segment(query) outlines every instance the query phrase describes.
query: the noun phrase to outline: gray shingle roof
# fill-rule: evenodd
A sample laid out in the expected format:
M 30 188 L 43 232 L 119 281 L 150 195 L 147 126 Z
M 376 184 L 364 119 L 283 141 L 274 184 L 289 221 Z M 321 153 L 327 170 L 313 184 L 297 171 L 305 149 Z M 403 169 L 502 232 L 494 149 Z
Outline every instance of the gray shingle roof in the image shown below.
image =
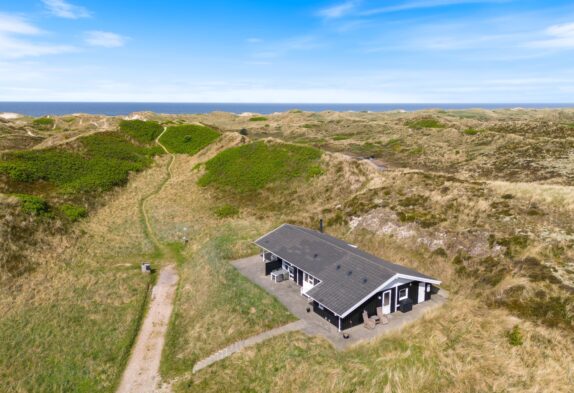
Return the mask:
M 408 275 L 430 280 L 434 279 L 409 268 L 386 261 L 363 251 L 341 240 L 317 231 L 289 224 L 285 224 L 255 241 L 256 244 L 321 280 L 320 284 L 308 291 L 307 295 L 337 314 L 342 315 L 358 303 L 385 282 L 398 274 Z

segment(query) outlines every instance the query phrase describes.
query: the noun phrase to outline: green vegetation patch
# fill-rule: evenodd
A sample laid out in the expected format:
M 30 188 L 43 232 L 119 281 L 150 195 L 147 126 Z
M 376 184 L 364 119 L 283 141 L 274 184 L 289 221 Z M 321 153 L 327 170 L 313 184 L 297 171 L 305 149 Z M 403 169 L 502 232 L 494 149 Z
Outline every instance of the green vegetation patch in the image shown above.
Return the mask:
M 406 124 L 409 128 L 414 129 L 434 128 L 436 129 L 440 128 L 444 128 L 447 127 L 438 120 L 433 118 L 420 118 L 422 119 L 410 120 L 412 121 L 407 121 Z
M 515 325 L 512 330 L 507 333 L 507 337 L 510 345 L 515 346 L 521 346 L 523 343 L 523 338 L 521 330 L 519 326 Z
M 67 392 L 106 393 L 114 392 L 129 355 L 132 343 L 138 331 L 139 321 L 145 310 L 145 296 L 147 291 L 149 276 L 144 276 L 136 270 L 132 271 L 97 267 L 88 270 L 76 267 L 74 263 L 70 263 L 62 272 L 57 272 L 56 282 L 48 281 L 37 290 L 37 296 L 33 302 L 21 301 L 0 320 L 0 371 L 2 392 Z M 45 285 L 52 285 L 48 294 Z M 8 292 L 3 292 L 2 296 L 8 296 Z
M 253 122 L 260 121 L 267 121 L 268 119 L 267 117 L 263 116 L 256 116 L 252 117 L 248 120 Z
M 205 163 L 206 173 L 197 181 L 200 186 L 213 185 L 221 189 L 232 190 L 239 193 L 248 193 L 257 191 L 274 182 L 286 181 L 297 177 L 312 176 L 318 174 L 317 170 L 321 153 L 318 149 L 310 147 L 279 143 L 256 142 L 224 150 Z
M 22 211 L 28 214 L 41 215 L 47 215 L 50 211 L 50 207 L 47 201 L 40 197 L 32 195 L 23 194 L 19 194 L 15 196 L 21 201 L 21 207 Z
M 217 217 L 222 218 L 232 217 L 235 216 L 239 214 L 239 209 L 235 206 L 228 204 L 226 204 L 222 206 L 215 209 L 214 212 Z
M 60 210 L 70 221 L 75 222 L 87 216 L 87 209 L 83 207 L 72 204 L 64 204 L 58 207 Z
M 195 154 L 219 138 L 220 134 L 211 128 L 199 125 L 182 125 L 169 127 L 159 140 L 170 152 L 193 155 Z
M 472 128 L 467 128 L 469 129 L 466 129 L 462 132 L 466 135 L 477 135 L 480 131 L 476 129 Z
M 334 135 L 332 139 L 335 141 L 347 140 L 351 138 L 352 138 L 353 135 L 351 134 L 347 134 L 341 133 L 343 134 L 338 134 Z
M 141 171 L 152 163 L 152 156 L 158 153 L 158 147 L 154 148 L 140 147 L 129 142 L 122 134 L 115 132 L 96 134 L 79 139 L 77 151 L 71 151 L 64 148 L 54 148 L 42 150 L 19 151 L 6 154 L 0 162 L 0 174 L 8 175 L 15 182 L 31 183 L 44 181 L 54 185 L 59 192 L 64 193 L 93 192 L 106 191 L 115 186 L 126 184 L 130 171 Z
M 154 121 L 130 120 L 122 120 L 119 125 L 122 132 L 124 132 L 132 137 L 136 140 L 141 143 L 148 144 L 152 142 L 160 135 L 163 130 L 162 126 L 158 123 Z
M 55 119 L 46 117 L 40 117 L 42 118 L 33 119 L 32 124 L 38 128 L 48 128 L 52 127 L 55 123 Z

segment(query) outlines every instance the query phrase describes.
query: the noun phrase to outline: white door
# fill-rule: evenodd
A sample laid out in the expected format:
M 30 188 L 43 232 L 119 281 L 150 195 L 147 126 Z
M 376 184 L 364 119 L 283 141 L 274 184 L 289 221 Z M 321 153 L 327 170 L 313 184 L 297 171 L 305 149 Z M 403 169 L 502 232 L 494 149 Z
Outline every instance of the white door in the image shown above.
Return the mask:
M 426 286 L 425 283 L 419 282 L 418 293 L 418 303 L 421 303 L 425 301 L 425 290 Z
M 387 291 L 383 293 L 382 304 L 382 308 L 383 314 L 390 314 L 391 312 L 391 291 Z

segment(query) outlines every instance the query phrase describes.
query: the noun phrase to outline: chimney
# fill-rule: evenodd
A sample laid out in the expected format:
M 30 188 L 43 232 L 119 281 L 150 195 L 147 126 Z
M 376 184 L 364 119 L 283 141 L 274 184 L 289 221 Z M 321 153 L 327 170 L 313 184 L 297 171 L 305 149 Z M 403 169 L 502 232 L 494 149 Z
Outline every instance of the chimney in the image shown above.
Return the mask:
M 323 219 L 321 218 L 319 222 L 319 230 L 322 234 L 323 232 Z

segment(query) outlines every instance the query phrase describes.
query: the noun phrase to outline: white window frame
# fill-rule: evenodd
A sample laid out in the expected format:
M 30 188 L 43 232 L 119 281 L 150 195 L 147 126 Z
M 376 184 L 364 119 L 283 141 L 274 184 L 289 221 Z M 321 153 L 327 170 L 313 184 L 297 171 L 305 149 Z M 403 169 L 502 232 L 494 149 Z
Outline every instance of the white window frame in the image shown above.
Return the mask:
M 408 288 L 402 288 L 404 289 L 400 289 L 398 293 L 398 300 L 400 301 L 404 299 L 408 298 Z M 401 296 L 401 292 L 404 291 L 405 291 L 405 295 L 403 296 Z
M 308 283 L 309 284 L 314 285 L 314 277 L 307 273 L 304 273 L 304 281 Z

